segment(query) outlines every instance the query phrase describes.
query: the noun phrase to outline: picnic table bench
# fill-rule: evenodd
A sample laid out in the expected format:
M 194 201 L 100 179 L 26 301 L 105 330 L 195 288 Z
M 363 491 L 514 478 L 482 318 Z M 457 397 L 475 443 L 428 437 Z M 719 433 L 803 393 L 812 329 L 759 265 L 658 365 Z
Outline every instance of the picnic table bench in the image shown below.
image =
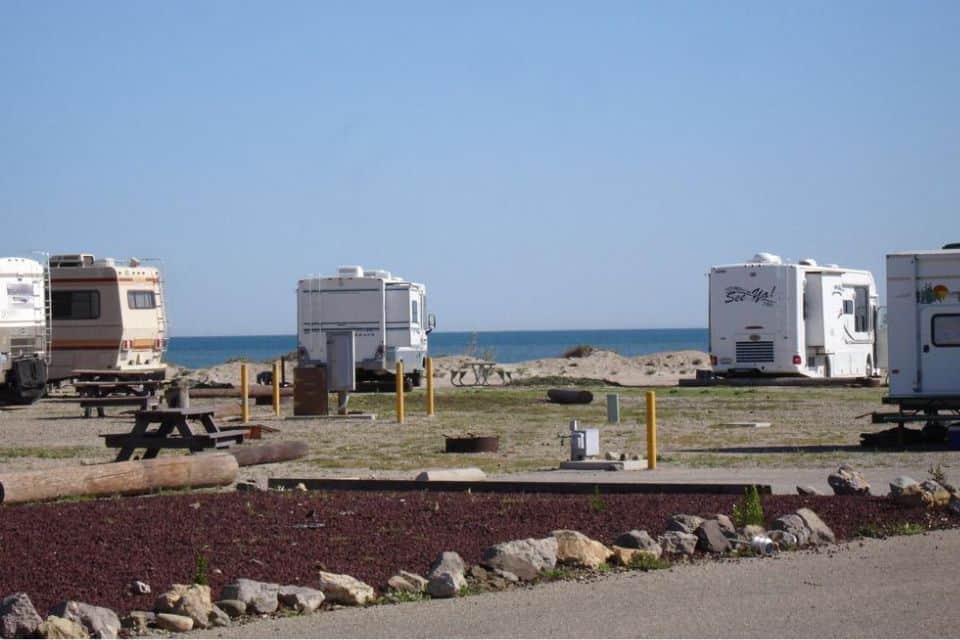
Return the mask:
M 493 361 L 473 361 L 463 363 L 460 369 L 451 372 L 451 383 L 455 386 L 485 386 L 489 385 L 489 376 L 496 371 L 502 379 L 511 377 L 509 373 L 497 368 L 497 363 Z M 463 379 L 471 372 L 474 380 L 472 384 Z
M 224 449 L 235 443 L 242 443 L 246 431 L 242 429 L 232 429 L 222 430 L 213 420 L 214 410 L 199 408 L 157 409 L 138 411 L 132 430 L 128 433 L 100 434 L 108 448 L 120 448 L 115 461 L 129 460 L 137 448 L 147 449 L 142 458 L 155 458 L 163 448 L 188 449 L 193 452 L 209 449 Z M 194 433 L 190 426 L 190 422 L 199 422 L 205 430 L 201 433 Z M 149 428 L 154 424 L 159 425 L 153 429 Z
M 105 417 L 105 407 L 120 406 L 130 406 L 139 407 L 140 411 L 158 407 L 159 401 L 156 397 L 150 396 L 127 396 L 125 397 L 87 397 L 79 399 L 79 403 L 84 412 L 84 418 L 90 418 L 92 409 L 96 409 L 98 417 Z
M 156 395 L 158 391 L 165 383 L 164 381 L 152 380 L 118 381 L 85 381 L 74 381 L 74 387 L 78 395 L 85 397 L 104 397 L 117 394 L 121 394 L 129 396 L 145 396 Z

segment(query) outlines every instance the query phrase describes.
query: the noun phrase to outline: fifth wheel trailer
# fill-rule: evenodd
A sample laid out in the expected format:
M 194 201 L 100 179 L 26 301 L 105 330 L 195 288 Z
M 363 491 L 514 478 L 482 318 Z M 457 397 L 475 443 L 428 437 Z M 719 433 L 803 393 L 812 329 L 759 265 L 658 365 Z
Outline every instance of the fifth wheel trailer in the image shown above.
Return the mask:
M 423 284 L 408 281 L 383 270 L 365 270 L 360 266 L 343 266 L 335 276 L 310 276 L 298 282 L 298 359 L 300 367 L 323 366 L 328 370 L 328 387 L 332 390 L 353 390 L 357 384 L 394 384 L 396 363 L 403 361 L 405 384 L 419 386 L 424 375 L 428 335 L 436 325 L 433 315 L 426 313 L 426 290 Z M 345 366 L 349 369 L 349 380 L 340 379 Z
M 42 264 L 33 260 L 16 257 L 0 258 L 0 401 L 21 404 L 30 403 L 42 396 L 47 380 L 47 367 L 50 356 L 50 314 L 48 272 Z
M 887 283 L 889 338 L 889 397 L 896 399 L 930 401 L 953 399 L 960 403 L 960 246 L 950 249 L 893 253 L 887 256 Z
M 815 378 L 857 378 L 877 375 L 876 330 L 878 296 L 873 276 L 869 271 L 844 268 L 833 265 L 818 265 L 812 258 L 790 263 L 773 254 L 759 253 L 751 261 L 713 267 L 709 274 L 709 331 L 711 362 L 715 373 L 726 376 L 745 375 L 801 376 Z

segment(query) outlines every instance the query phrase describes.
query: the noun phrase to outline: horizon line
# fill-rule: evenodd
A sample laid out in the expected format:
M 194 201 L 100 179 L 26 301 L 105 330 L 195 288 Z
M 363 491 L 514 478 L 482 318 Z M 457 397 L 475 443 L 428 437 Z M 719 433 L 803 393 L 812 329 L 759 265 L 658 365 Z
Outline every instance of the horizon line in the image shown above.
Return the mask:
M 475 333 L 479 334 L 492 333 L 556 333 L 579 332 L 603 332 L 626 331 L 657 331 L 696 330 L 707 330 L 709 327 L 653 327 L 651 328 L 632 328 L 572 329 L 514 329 L 492 330 L 459 330 L 435 331 L 431 333 L 444 334 L 452 334 L 459 333 L 470 334 Z M 235 334 L 225 335 L 221 334 L 195 335 L 173 335 L 169 338 L 227 338 L 278 337 L 295 337 L 297 333 L 284 333 L 280 334 L 270 333 L 255 333 L 251 334 Z

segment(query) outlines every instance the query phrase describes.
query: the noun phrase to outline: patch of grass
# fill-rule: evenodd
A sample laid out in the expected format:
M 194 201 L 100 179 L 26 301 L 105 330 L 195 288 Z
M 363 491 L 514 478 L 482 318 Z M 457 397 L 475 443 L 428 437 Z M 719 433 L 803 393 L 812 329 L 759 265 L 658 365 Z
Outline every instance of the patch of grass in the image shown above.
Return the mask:
M 612 570 L 612 566 L 605 562 L 599 565 L 596 569 L 597 572 L 602 573 L 608 573 Z
M 923 533 L 925 530 L 923 526 L 916 523 L 903 522 L 894 524 L 889 527 L 889 533 L 892 535 L 900 535 L 904 536 L 917 535 Z
M 670 568 L 671 564 L 668 560 L 662 558 L 658 558 L 648 553 L 640 553 L 634 555 L 627 567 L 634 570 L 646 571 L 659 570 Z
M 193 584 L 202 585 L 208 585 L 208 577 L 207 573 L 208 567 L 208 558 L 201 553 L 196 555 L 196 568 L 193 580 Z
M 553 568 L 543 570 L 541 573 L 542 578 L 553 581 L 570 579 L 574 575 L 568 567 L 562 565 L 558 565 Z
M 396 591 L 391 591 L 380 597 L 377 602 L 381 604 L 397 604 L 407 602 L 420 602 L 431 598 L 424 592 Z

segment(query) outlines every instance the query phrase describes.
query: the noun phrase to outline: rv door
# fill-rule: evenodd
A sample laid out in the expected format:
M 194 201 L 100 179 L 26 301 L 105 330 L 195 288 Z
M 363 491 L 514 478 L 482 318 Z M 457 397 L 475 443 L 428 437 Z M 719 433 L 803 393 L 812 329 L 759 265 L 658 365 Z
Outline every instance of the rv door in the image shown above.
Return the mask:
M 925 393 L 960 393 L 960 384 L 957 380 L 957 371 L 960 366 L 960 305 L 937 305 L 929 305 L 921 310 L 920 341 L 920 390 Z

